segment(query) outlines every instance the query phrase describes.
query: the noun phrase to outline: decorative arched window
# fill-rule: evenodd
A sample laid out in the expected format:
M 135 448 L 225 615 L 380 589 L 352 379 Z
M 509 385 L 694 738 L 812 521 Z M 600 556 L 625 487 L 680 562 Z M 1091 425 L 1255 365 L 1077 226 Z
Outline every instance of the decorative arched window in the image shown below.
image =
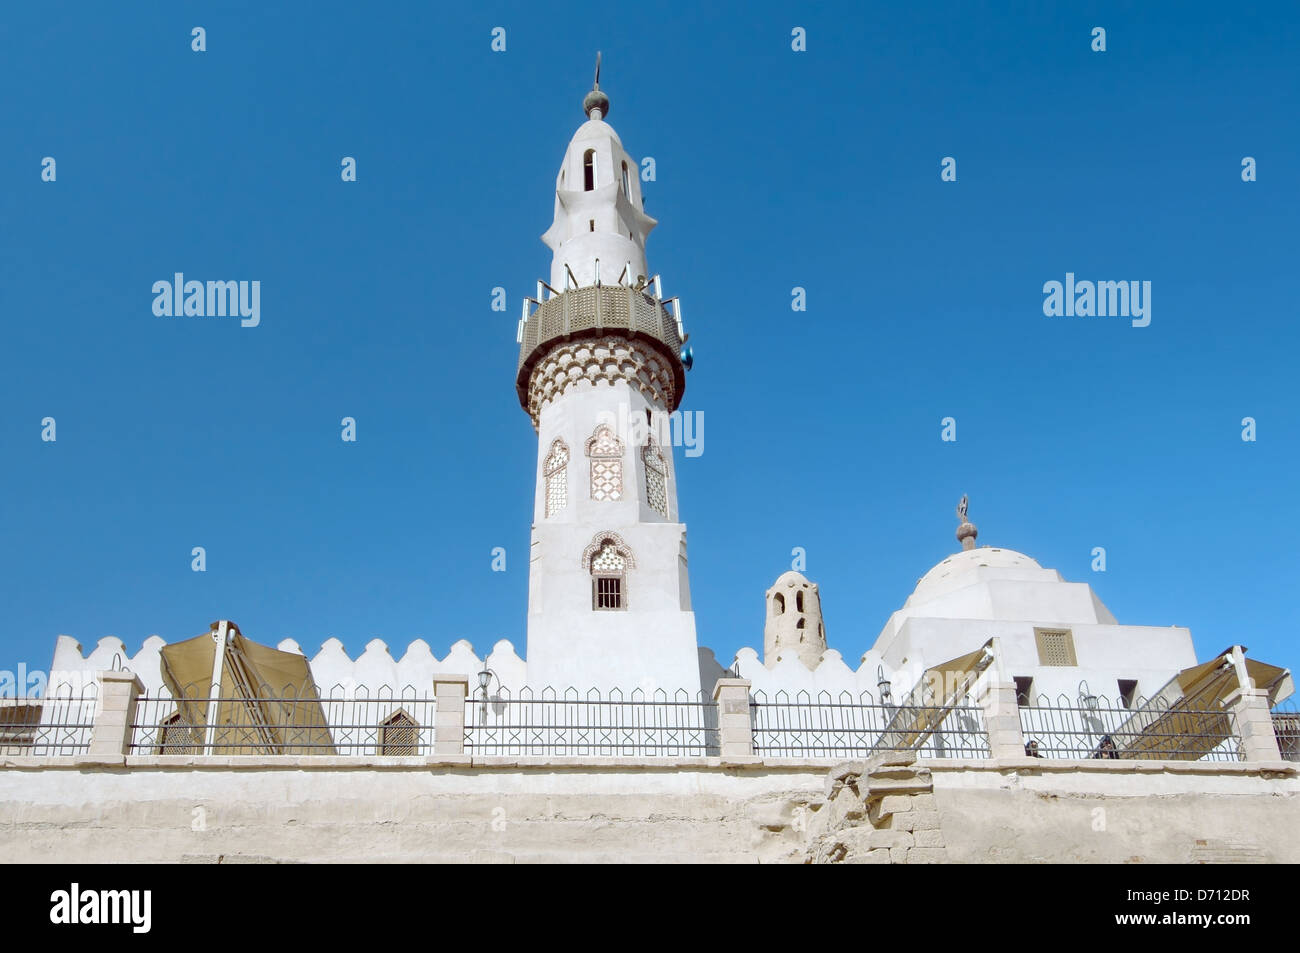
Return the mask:
M 617 534 L 605 533 L 598 535 L 583 553 L 582 566 L 589 571 L 592 578 L 592 610 L 619 610 L 627 608 L 627 571 L 635 567 L 635 560 L 631 551 Z
M 804 612 L 804 594 L 802 589 L 796 592 L 796 611 L 800 612 Z
M 668 517 L 667 495 L 666 491 L 667 469 L 664 458 L 653 438 L 648 436 L 646 445 L 642 449 L 646 480 L 646 499 L 649 505 L 663 516 Z
M 591 478 L 590 496 L 593 501 L 613 501 L 621 499 L 623 484 L 623 459 L 624 446 L 608 425 L 601 424 L 586 442 L 586 454 L 590 458 Z
M 624 193 L 630 200 L 631 196 L 630 191 L 628 164 L 624 161 L 622 164 L 622 184 Z
M 783 615 L 786 609 L 784 595 L 780 593 L 776 593 L 773 598 L 774 615 Z
M 161 724 L 159 742 L 155 748 L 155 754 L 167 755 L 172 754 L 192 755 L 203 753 L 203 733 L 198 727 L 185 723 L 179 710 L 164 719 Z
M 418 723 L 403 710 L 399 709 L 381 723 L 379 727 L 379 755 L 384 756 L 413 756 L 418 754 Z
M 595 149 L 589 149 L 584 154 L 584 191 L 591 191 L 595 189 Z
M 549 518 L 564 510 L 567 504 L 567 465 L 569 458 L 569 449 L 562 439 L 555 439 L 544 462 L 544 478 L 546 499 L 545 506 L 545 516 Z

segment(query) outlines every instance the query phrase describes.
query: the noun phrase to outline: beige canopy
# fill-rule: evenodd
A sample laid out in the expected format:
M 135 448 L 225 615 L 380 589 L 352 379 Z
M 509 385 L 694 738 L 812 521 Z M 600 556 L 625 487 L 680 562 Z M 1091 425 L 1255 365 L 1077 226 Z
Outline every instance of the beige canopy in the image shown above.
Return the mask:
M 1289 670 L 1246 658 L 1243 646 L 1233 646 L 1211 661 L 1182 670 L 1136 711 L 1111 736 L 1120 758 L 1144 758 L 1157 757 L 1175 760 L 1198 760 L 1218 747 L 1233 734 L 1233 724 L 1225 703 L 1242 685 L 1267 691 L 1270 705 L 1287 698 L 1294 689 Z
M 977 650 L 928 669 L 894 714 L 881 737 L 881 745 L 896 750 L 905 750 L 921 747 L 932 733 L 939 727 L 951 711 L 971 689 L 979 676 L 992 661 L 992 638 Z
M 219 629 L 192 639 L 164 646 L 161 651 L 162 677 L 177 703 L 176 727 L 187 729 L 195 745 L 214 755 L 263 754 L 332 755 L 336 753 L 307 658 L 248 641 L 231 622 L 225 630 L 224 656 L 218 660 Z

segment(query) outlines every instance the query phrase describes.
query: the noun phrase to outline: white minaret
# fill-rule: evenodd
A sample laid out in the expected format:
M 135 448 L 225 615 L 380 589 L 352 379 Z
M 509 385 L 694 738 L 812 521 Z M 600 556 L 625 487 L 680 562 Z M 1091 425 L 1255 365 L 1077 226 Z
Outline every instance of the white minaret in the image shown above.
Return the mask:
M 554 222 L 542 238 L 554 252 L 549 283 L 539 281 L 537 299 L 526 299 L 519 331 L 518 396 L 540 436 L 531 552 L 527 652 L 528 681 L 532 687 L 635 690 L 701 689 L 697 641 L 688 585 L 686 527 L 679 520 L 669 416 L 680 405 L 685 385 L 680 312 L 661 299 L 658 280 L 649 276 L 644 252 L 646 237 L 657 222 L 643 211 L 638 166 L 605 120 L 611 102 L 599 88 L 599 58 L 595 86 L 582 103 L 588 117 L 570 141 L 557 180 Z

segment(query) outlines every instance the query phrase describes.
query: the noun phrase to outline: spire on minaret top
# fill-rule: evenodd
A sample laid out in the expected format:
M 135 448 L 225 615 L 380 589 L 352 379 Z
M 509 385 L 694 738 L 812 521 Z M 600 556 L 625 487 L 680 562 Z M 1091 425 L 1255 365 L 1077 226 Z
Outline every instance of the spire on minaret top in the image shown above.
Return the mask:
M 607 95 L 600 90 L 599 83 L 601 60 L 601 54 L 598 50 L 592 90 L 586 95 L 583 101 L 583 112 L 591 119 L 600 120 L 609 115 L 610 101 Z
M 604 284 L 624 283 L 633 287 L 639 279 L 647 282 L 652 276 L 645 259 L 646 237 L 658 222 L 644 212 L 638 161 L 627 152 L 614 129 L 606 122 L 611 100 L 600 88 L 601 56 L 598 52 L 592 89 L 582 102 L 588 117 L 572 137 L 557 176 L 553 224 L 541 238 L 554 251 L 549 286 L 558 291 Z
M 963 495 L 957 507 L 957 513 L 960 523 L 955 536 L 961 544 L 963 550 L 970 550 L 975 548 L 978 531 L 977 527 L 967 519 L 968 495 Z

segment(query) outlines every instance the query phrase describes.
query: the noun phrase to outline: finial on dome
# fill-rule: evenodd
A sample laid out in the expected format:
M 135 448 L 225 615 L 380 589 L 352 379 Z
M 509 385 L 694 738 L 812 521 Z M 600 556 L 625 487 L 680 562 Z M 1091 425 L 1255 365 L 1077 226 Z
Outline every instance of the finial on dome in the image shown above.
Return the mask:
M 599 80 L 601 61 L 601 54 L 598 50 L 592 90 L 586 96 L 583 101 L 583 111 L 591 119 L 602 119 L 609 114 L 610 101 L 607 95 L 599 89 Z
M 957 507 L 957 513 L 960 523 L 955 536 L 961 544 L 963 550 L 970 550 L 975 548 L 978 528 L 967 519 L 968 496 L 964 494 Z

